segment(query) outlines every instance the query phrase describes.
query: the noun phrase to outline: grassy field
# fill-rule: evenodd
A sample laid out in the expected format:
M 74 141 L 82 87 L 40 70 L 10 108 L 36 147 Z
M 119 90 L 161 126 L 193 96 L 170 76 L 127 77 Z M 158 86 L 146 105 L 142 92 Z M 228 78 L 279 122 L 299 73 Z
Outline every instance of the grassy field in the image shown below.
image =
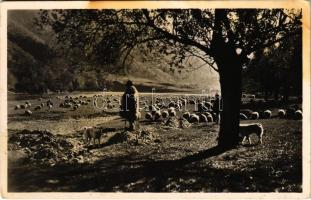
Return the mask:
M 118 117 L 117 109 L 106 111 L 95 109 L 92 103 L 94 93 L 70 95 L 92 100 L 89 105 L 82 106 L 75 111 L 67 108 L 62 108 L 58 106 L 66 96 L 45 96 L 39 101 L 37 96 L 23 96 L 13 95 L 9 97 L 8 108 L 8 127 L 9 137 L 24 129 L 31 130 L 45 130 L 60 138 L 68 140 L 77 148 L 83 147 L 82 138 L 78 136 L 84 126 L 95 126 L 108 129 L 101 138 L 102 144 L 98 147 L 87 147 L 87 154 L 82 155 L 77 162 L 58 162 L 52 165 L 42 165 L 31 162 L 24 158 L 28 155 L 16 149 L 9 149 L 8 188 L 10 192 L 85 191 L 91 191 L 154 192 L 302 192 L 302 120 L 281 119 L 276 116 L 276 108 L 272 109 L 273 115 L 272 119 L 260 119 L 256 121 L 262 123 L 265 130 L 263 138 L 263 144 L 257 145 L 257 137 L 252 135 L 253 145 L 244 144 L 235 149 L 222 153 L 215 152 L 216 140 L 218 133 L 219 125 L 212 122 L 195 124 L 188 128 L 183 129 L 166 127 L 161 123 L 148 121 L 141 119 L 138 127 L 153 134 L 153 139 L 147 141 L 139 140 L 134 144 L 127 142 L 111 142 L 111 138 L 116 134 L 124 132 L 124 121 Z M 30 109 L 34 112 L 31 116 L 24 116 L 25 110 L 14 110 L 15 105 L 23 103 L 28 100 L 32 105 Z M 44 107 L 38 111 L 33 110 L 35 106 L 47 101 L 47 99 L 51 99 L 55 106 L 51 109 Z M 119 94 L 112 93 L 110 98 L 119 98 Z M 254 120 L 247 120 L 240 123 L 255 122 Z M 173 94 L 164 94 L 171 97 Z M 151 95 L 145 95 L 148 99 Z

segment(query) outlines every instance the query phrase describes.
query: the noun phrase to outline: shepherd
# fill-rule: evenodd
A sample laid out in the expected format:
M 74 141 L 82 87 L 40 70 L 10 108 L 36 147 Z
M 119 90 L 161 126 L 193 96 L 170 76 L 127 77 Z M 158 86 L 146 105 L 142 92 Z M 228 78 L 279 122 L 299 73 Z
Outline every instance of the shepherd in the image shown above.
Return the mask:
M 124 118 L 125 118 L 126 121 L 124 122 L 128 121 L 130 125 L 129 130 L 131 131 L 135 130 L 135 121 L 136 121 L 140 118 L 139 105 L 139 96 L 138 91 L 135 86 L 134 86 L 132 81 L 128 80 L 126 84 L 125 91 L 122 97 L 121 102 L 121 107 L 120 116 Z

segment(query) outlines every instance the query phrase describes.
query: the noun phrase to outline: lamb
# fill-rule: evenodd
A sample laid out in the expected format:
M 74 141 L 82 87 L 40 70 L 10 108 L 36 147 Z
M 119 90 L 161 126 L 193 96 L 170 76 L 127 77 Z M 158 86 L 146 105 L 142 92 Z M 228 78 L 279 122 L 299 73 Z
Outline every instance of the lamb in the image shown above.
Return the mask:
M 303 116 L 302 115 L 302 111 L 301 110 L 297 110 L 297 112 L 296 110 L 294 116 L 296 120 L 301 120 Z
M 259 117 L 259 113 L 257 112 L 252 112 L 251 115 L 251 119 L 258 119 Z
M 84 127 L 83 130 L 83 139 L 87 144 L 88 146 L 91 142 L 92 139 L 93 141 L 93 145 L 97 144 L 96 143 L 96 140 L 98 140 L 98 145 L 100 145 L 100 141 L 101 135 L 100 131 L 97 131 L 96 128 L 92 127 Z
M 199 116 L 195 114 L 191 114 L 189 120 L 190 123 L 199 123 Z
M 250 135 L 253 133 L 254 133 L 258 136 L 260 144 L 262 144 L 262 138 L 264 130 L 262 124 L 258 123 L 254 123 L 252 124 L 240 124 L 239 129 L 239 133 L 242 138 L 242 145 L 246 138 L 247 139 L 248 139 L 250 145 L 251 143 Z
M 269 110 L 265 110 L 263 113 L 263 118 L 267 119 L 270 118 L 271 118 L 272 114 L 273 113 Z
M 286 115 L 286 113 L 284 109 L 279 109 L 278 111 L 278 115 L 280 118 L 284 118 Z

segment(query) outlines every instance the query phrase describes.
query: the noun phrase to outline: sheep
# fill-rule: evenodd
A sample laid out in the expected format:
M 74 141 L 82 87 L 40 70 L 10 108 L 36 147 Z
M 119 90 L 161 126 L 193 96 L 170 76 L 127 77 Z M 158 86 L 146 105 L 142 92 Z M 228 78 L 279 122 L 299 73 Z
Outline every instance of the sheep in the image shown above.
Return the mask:
M 174 107 L 169 107 L 168 112 L 170 117 L 171 116 L 176 116 L 176 112 Z
M 296 112 L 295 110 L 294 118 L 297 120 L 301 120 L 303 116 L 302 115 L 302 111 L 301 110 L 297 110 Z
M 284 109 L 279 109 L 278 111 L 278 115 L 280 118 L 284 118 L 286 115 L 286 113 Z
M 52 101 L 51 100 L 47 100 L 46 104 L 47 106 L 51 104 L 53 106 L 54 105 Z
M 251 143 L 250 135 L 253 133 L 254 133 L 258 136 L 260 144 L 262 144 L 262 138 L 264 130 L 262 124 L 258 123 L 254 123 L 252 124 L 240 124 L 239 127 L 239 135 L 243 138 L 242 143 L 242 145 L 246 138 L 247 138 L 249 142 L 250 145 Z
M 96 141 L 97 139 L 98 141 L 98 145 L 100 145 L 101 132 L 96 130 L 96 128 L 92 127 L 84 127 L 83 130 L 83 139 L 87 144 L 88 146 L 91 142 L 91 140 L 93 140 L 93 144 L 95 147 Z
M 208 111 L 209 110 L 203 103 L 199 103 L 198 106 L 198 111 L 201 112 Z
M 168 111 L 163 111 L 162 113 L 162 117 L 165 118 L 167 118 L 169 115 Z
M 26 103 L 25 101 L 25 105 L 27 105 L 27 107 L 31 107 L 31 103 L 27 101 Z
M 248 109 L 241 109 L 240 112 L 241 113 L 245 115 L 246 115 L 247 118 L 251 118 L 251 116 L 253 112 L 252 110 Z
M 257 112 L 252 112 L 251 115 L 251 119 L 258 119 L 259 117 L 259 113 Z
M 248 119 L 246 115 L 242 113 L 240 113 L 240 119 L 243 120 L 247 120 Z
M 213 122 L 214 121 L 213 117 L 210 113 L 206 115 L 207 119 L 207 122 Z
M 199 123 L 199 116 L 195 114 L 191 114 L 189 120 L 190 123 Z
M 175 107 L 176 103 L 175 105 L 175 101 L 174 103 L 173 101 L 169 103 L 168 106 L 171 107 Z
M 265 110 L 263 113 L 263 118 L 267 119 L 270 118 L 271 118 L 272 114 L 273 113 L 269 110 Z
M 169 116 L 176 116 L 176 111 L 175 110 L 171 110 L 173 111 L 169 112 Z
M 150 120 L 154 119 L 153 118 L 151 113 L 146 113 L 145 115 L 145 119 Z
M 213 105 L 211 102 L 205 102 L 204 104 L 209 110 L 212 109 Z
M 160 111 L 156 111 L 154 115 L 154 120 L 156 121 L 160 119 L 161 117 L 161 112 Z
M 14 109 L 16 110 L 21 109 L 21 105 L 16 105 Z
M 249 98 L 251 99 L 255 99 L 255 95 L 250 95 Z
M 43 108 L 45 104 L 43 102 L 40 104 Z
M 185 112 L 184 114 L 183 112 L 183 117 L 188 120 L 190 117 L 190 113 L 189 112 Z
M 64 108 L 71 108 L 72 107 L 72 103 L 69 102 L 64 104 Z
M 28 116 L 32 115 L 32 112 L 29 110 L 25 110 L 25 113 L 24 114 Z
M 191 100 L 193 99 L 189 100 L 189 104 L 195 104 L 195 100 Z
M 208 120 L 206 116 L 207 115 L 201 114 L 199 116 L 199 121 L 202 122 L 208 122 Z
M 36 106 L 34 110 L 38 110 L 42 109 L 41 105 L 37 105 L 39 106 Z
M 53 105 L 51 104 L 49 104 L 48 107 L 48 109 L 52 109 Z
M 246 94 L 242 94 L 242 98 L 246 98 Z

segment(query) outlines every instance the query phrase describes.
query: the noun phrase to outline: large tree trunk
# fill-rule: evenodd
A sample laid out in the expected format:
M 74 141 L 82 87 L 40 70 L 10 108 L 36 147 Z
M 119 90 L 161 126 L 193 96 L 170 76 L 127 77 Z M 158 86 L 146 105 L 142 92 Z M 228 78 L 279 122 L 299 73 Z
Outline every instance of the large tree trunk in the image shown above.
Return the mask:
M 241 64 L 230 56 L 232 59 L 229 60 L 225 59 L 217 63 L 220 70 L 220 79 L 222 102 L 222 106 L 223 110 L 221 112 L 220 123 L 219 142 L 219 146 L 231 148 L 237 146 L 239 141 L 238 133 L 239 133 L 240 112 L 240 108 L 241 94 L 242 93 L 241 86 L 241 71 L 242 69 Z
M 237 146 L 239 141 L 240 106 L 242 91 L 241 83 L 242 63 L 241 59 L 239 55 L 237 55 L 234 43 L 234 39 L 231 36 L 229 30 L 228 33 L 229 42 L 226 42 L 222 34 L 224 26 L 228 31 L 230 28 L 230 24 L 229 24 L 226 11 L 221 9 L 215 9 L 215 23 L 213 35 L 213 39 L 211 44 L 211 48 L 213 56 L 218 68 L 220 77 L 221 92 L 222 102 L 222 108 L 220 120 L 220 128 L 218 144 L 221 147 L 228 149 L 233 148 Z

